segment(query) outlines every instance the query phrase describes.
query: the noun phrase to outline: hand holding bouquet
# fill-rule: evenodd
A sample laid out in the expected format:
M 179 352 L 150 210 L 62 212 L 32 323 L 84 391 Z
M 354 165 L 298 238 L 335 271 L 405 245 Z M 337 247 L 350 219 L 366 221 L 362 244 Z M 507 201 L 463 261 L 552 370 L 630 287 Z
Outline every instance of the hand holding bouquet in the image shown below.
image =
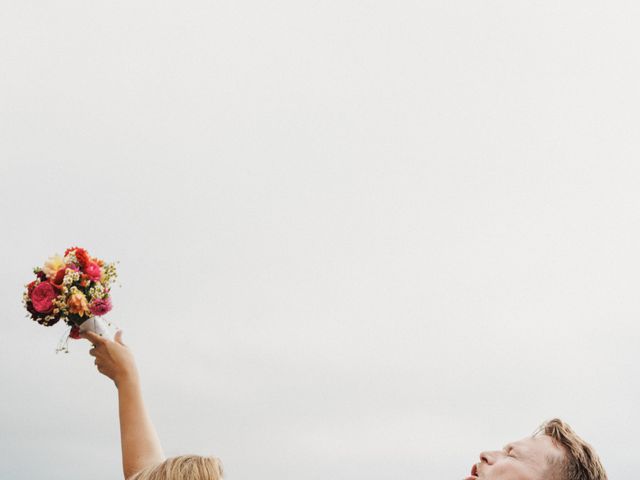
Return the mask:
M 102 260 L 90 256 L 86 250 L 78 247 L 66 249 L 64 257 L 57 255 L 50 257 L 43 267 L 34 268 L 36 279 L 27 285 L 23 297 L 23 302 L 32 319 L 45 326 L 51 326 L 62 320 L 71 327 L 69 337 L 80 338 L 80 331 L 89 330 L 104 335 L 107 331 L 103 323 L 97 319 L 112 310 L 110 288 L 117 275 L 114 263 L 107 264 Z

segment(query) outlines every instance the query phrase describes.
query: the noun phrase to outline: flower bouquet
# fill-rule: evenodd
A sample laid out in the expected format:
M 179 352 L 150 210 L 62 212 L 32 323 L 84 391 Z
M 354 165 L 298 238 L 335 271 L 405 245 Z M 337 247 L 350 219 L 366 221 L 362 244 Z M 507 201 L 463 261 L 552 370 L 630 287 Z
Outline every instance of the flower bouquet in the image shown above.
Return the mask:
M 54 255 L 47 260 L 42 268 L 38 267 L 34 268 L 36 279 L 26 286 L 23 296 L 23 302 L 32 319 L 45 326 L 51 326 L 62 320 L 70 327 L 57 351 L 68 351 L 67 346 L 68 338 L 80 338 L 80 332 L 89 330 L 103 336 L 112 337 L 109 323 L 100 318 L 112 309 L 110 287 L 117 276 L 115 263 L 106 263 L 102 260 L 90 256 L 86 250 L 78 247 L 73 247 L 66 250 L 64 256 Z

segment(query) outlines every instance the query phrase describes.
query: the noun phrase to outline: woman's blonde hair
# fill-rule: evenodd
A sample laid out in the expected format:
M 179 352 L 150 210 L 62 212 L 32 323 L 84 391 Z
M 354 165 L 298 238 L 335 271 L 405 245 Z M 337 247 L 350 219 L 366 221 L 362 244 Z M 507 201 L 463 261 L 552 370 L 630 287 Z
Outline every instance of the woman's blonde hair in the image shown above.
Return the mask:
M 146 468 L 132 476 L 127 480 L 221 480 L 223 477 L 223 471 L 221 461 L 214 457 L 206 457 L 195 455 L 185 455 L 170 458 L 158 465 Z

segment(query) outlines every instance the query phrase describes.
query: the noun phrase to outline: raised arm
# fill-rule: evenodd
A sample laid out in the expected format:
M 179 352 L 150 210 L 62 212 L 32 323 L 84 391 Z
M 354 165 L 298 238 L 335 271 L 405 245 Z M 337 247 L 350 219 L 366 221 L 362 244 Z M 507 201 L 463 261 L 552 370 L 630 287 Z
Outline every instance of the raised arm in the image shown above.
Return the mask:
M 161 463 L 165 458 L 157 433 L 145 406 L 142 394 L 139 377 L 132 352 L 122 341 L 122 332 L 118 330 L 113 341 L 108 340 L 92 332 L 85 332 L 81 335 L 91 342 L 94 346 L 89 353 L 96 358 L 95 363 L 100 372 L 114 381 L 118 391 L 120 427 L 123 471 L 126 480 L 142 469 Z

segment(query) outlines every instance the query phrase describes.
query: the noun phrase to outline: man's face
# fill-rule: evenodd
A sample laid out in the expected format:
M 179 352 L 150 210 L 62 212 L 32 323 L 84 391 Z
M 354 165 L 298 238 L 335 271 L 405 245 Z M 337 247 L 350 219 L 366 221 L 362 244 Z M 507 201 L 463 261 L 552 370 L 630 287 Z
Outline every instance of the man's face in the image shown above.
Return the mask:
M 543 480 L 551 461 L 562 461 L 564 453 L 561 449 L 553 444 L 551 437 L 545 435 L 533 436 L 508 444 L 500 451 L 485 451 L 480 454 L 480 462 L 472 466 L 471 474 L 466 480 Z

